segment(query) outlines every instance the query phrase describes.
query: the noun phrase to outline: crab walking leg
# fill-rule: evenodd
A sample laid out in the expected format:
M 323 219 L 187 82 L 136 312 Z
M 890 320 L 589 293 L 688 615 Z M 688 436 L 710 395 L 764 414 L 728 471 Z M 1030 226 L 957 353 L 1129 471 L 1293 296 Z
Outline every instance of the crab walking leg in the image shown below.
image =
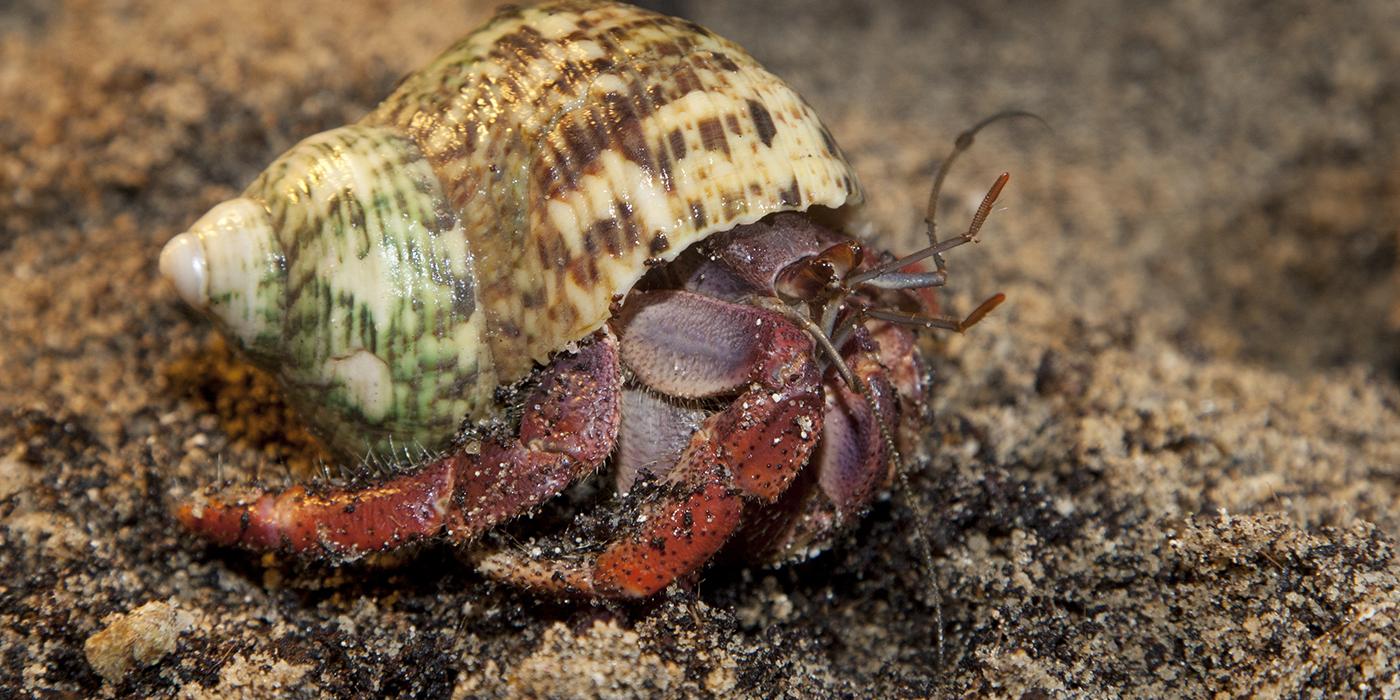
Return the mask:
M 251 498 L 228 503 L 214 498 L 180 504 L 176 516 L 188 529 L 216 543 L 258 550 L 329 553 L 350 557 L 366 552 L 391 548 L 447 530 L 454 539 L 465 540 L 548 499 L 576 479 L 593 471 L 606 457 L 614 443 L 619 425 L 621 372 L 615 340 L 604 330 L 574 354 L 560 353 L 541 374 L 539 383 L 526 400 L 518 439 L 507 443 L 485 441 L 479 455 L 459 453 L 438 460 L 419 471 L 362 489 L 334 489 L 316 495 L 299 486 L 277 493 L 254 493 Z
M 752 306 L 729 303 L 689 292 L 635 293 L 621 315 L 623 360 L 640 381 L 657 391 L 675 396 L 695 398 L 738 393 L 726 409 L 706 419 L 694 434 L 676 466 L 647 493 L 632 500 L 633 526 L 605 545 L 599 554 L 533 561 L 516 552 L 496 552 L 479 561 L 479 569 L 488 575 L 545 590 L 633 598 L 651 596 L 677 579 L 698 571 L 725 543 L 741 523 L 745 502 L 772 503 L 783 493 L 807 461 L 821 432 L 823 398 L 819 372 L 808 335 L 779 314 Z
M 522 514 L 555 496 L 572 482 L 597 470 L 615 447 L 621 419 L 622 373 L 616 341 L 609 331 L 602 330 L 576 354 L 559 353 L 526 400 L 517 441 L 509 444 L 487 442 L 479 456 L 462 455 L 457 488 L 449 514 L 448 533 L 453 539 L 466 542 L 506 520 Z
M 175 515 L 185 528 L 218 545 L 237 546 L 258 551 L 279 550 L 335 554 L 349 556 L 388 548 L 440 532 L 455 478 L 454 460 L 450 458 L 435 462 L 417 473 L 401 476 L 364 489 L 337 489 L 315 494 L 298 485 L 277 493 L 254 492 L 247 498 L 226 502 L 217 497 L 196 497 L 179 505 Z

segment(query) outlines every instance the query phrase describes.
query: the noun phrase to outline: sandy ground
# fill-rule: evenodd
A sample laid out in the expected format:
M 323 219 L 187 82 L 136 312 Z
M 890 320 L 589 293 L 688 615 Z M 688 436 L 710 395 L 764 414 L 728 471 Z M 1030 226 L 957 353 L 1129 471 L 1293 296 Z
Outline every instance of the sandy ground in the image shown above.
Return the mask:
M 236 9 L 152 2 L 0 2 L 0 470 L 0 687 L 38 695 L 552 697 L 585 696 L 861 697 L 971 694 L 1036 698 L 1064 696 L 1377 695 L 1400 691 L 1396 538 L 1400 516 L 1400 7 L 1391 0 L 1348 3 L 995 3 L 663 2 L 745 45 L 817 106 L 861 173 L 886 245 L 914 246 L 930 172 L 957 131 L 1002 108 L 1033 109 L 1054 127 L 1012 122 L 987 131 L 948 182 L 944 226 L 955 227 L 1000 170 L 1014 177 L 979 246 L 954 256 L 954 308 L 1001 289 L 1010 301 L 973 333 L 940 344 L 929 459 L 838 546 L 811 562 L 769 571 L 713 566 L 698 587 L 628 608 L 547 601 L 484 581 L 448 547 L 433 547 L 393 567 L 294 565 L 201 546 L 173 528 L 171 500 L 214 477 L 259 475 L 276 484 L 309 454 L 265 380 L 247 371 L 155 274 L 160 245 L 301 137 L 358 118 L 397 80 L 482 19 L 487 8 L 456 1 L 390 11 L 390 3 L 244 1 Z M 922 565 L 913 532 L 921 521 L 932 535 L 933 566 Z M 942 591 L 940 650 L 930 576 Z

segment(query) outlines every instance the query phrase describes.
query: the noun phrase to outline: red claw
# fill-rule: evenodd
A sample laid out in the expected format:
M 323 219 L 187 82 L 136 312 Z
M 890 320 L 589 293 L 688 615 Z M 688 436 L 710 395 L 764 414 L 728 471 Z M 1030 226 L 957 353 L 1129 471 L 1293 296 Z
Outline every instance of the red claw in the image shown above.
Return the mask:
M 655 593 L 676 580 L 695 573 L 720 550 L 742 523 L 745 502 L 771 503 L 782 494 L 805 465 L 821 433 L 823 395 L 811 338 L 780 314 L 752 306 L 726 302 L 686 292 L 639 293 L 641 313 L 623 317 L 623 355 L 642 383 L 674 395 L 710 395 L 738 391 L 738 396 L 699 426 L 675 467 L 668 471 L 661 484 L 635 507 L 635 525 L 608 543 L 596 558 L 570 556 L 543 560 L 504 550 L 486 557 L 478 566 L 489 575 L 556 592 L 576 592 L 617 597 L 644 597 Z
M 710 471 L 673 490 L 642 509 L 645 519 L 631 536 L 613 544 L 597 558 L 591 579 L 593 590 L 615 596 L 639 598 L 654 594 L 678 579 L 698 571 L 724 544 L 740 525 L 743 512 L 743 501 L 727 483 L 721 467 L 715 464 Z

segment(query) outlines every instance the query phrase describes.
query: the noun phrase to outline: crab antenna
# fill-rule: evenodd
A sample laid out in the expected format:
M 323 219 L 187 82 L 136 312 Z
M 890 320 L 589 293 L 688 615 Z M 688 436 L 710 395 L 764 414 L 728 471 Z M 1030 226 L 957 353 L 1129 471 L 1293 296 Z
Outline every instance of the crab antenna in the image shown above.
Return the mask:
M 899 493 L 909 499 L 910 510 L 914 513 L 914 535 L 915 545 L 926 570 L 926 590 L 932 599 L 931 604 L 934 609 L 935 642 L 938 665 L 942 665 L 944 661 L 945 645 L 943 602 L 942 590 L 937 578 L 937 572 L 933 565 L 933 548 L 926 522 L 932 510 L 928 505 L 923 494 L 912 487 L 908 474 L 902 468 L 897 474 L 899 485 Z
M 822 311 L 820 327 L 826 336 L 832 339 L 836 339 L 836 327 L 840 316 L 840 312 L 845 306 L 845 300 L 848 295 L 843 294 L 832 300 L 827 303 Z M 845 342 L 837 342 L 836 347 L 841 347 Z
M 903 459 L 886 416 L 880 409 L 867 384 L 857 379 L 840 356 L 838 348 L 843 346 L 860 323 L 861 311 L 848 315 L 845 327 L 833 338 L 822 332 L 822 328 L 790 306 L 781 303 L 784 314 L 793 319 L 809 331 L 832 360 L 835 367 L 849 386 L 859 394 L 871 410 L 888 453 L 892 469 L 900 485 L 900 491 L 912 499 L 911 508 L 915 513 L 914 525 L 915 543 L 927 571 L 926 582 L 934 610 L 935 642 L 939 666 L 943 663 L 945 643 L 942 601 L 942 590 L 932 563 L 933 557 L 932 542 L 927 530 L 926 519 L 931 511 L 919 493 L 913 491 L 903 464 Z M 974 323 L 999 302 L 998 298 L 995 304 L 985 303 L 968 318 Z M 828 308 L 837 307 L 833 302 Z
M 992 208 L 1010 177 L 1008 172 L 1002 172 L 984 197 L 975 214 L 966 233 L 961 238 L 966 240 L 975 241 L 980 229 L 991 212 Z
M 946 267 L 942 264 L 940 254 L 970 242 L 974 242 L 1010 177 L 1008 172 L 1002 172 L 985 195 L 972 220 L 967 231 L 958 237 L 935 243 L 914 253 L 876 267 L 847 279 L 847 285 L 851 287 L 867 283 L 934 255 L 938 268 L 936 272 L 926 274 L 943 275 L 946 279 Z M 941 283 L 927 286 L 941 286 Z
M 901 472 L 902 460 L 885 415 L 880 411 L 868 385 L 856 377 L 840 355 L 839 344 L 833 342 L 824 329 L 792 306 L 780 302 L 776 304 L 763 304 L 780 312 L 804 328 L 822 348 L 832 361 L 833 365 L 849 387 L 861 395 L 871 409 L 889 453 L 896 473 Z
M 1000 292 L 985 300 L 964 319 L 944 315 L 926 316 L 884 309 L 867 309 L 862 312 L 872 318 L 892 323 L 935 329 L 949 330 L 961 333 L 977 323 L 1005 300 L 1005 295 Z
M 930 247 L 938 245 L 936 217 L 937 203 L 945 179 L 953 164 L 960 155 L 971 147 L 978 132 L 984 128 L 998 121 L 1015 118 L 1031 118 L 1046 128 L 1050 128 L 1043 118 L 1033 113 L 1022 110 L 1006 110 L 989 116 L 958 135 L 954 141 L 954 148 L 941 164 L 935 176 L 927 204 L 925 220 Z M 936 270 L 943 271 L 946 265 L 940 254 L 934 253 Z

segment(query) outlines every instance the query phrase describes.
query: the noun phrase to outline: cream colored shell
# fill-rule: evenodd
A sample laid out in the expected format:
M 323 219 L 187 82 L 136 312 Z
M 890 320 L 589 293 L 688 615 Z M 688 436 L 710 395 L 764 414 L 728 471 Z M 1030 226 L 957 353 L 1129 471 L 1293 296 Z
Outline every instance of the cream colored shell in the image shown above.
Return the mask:
M 313 427 L 340 451 L 388 450 L 390 443 L 440 447 L 464 417 L 480 419 L 492 414 L 494 387 L 521 379 L 540 361 L 605 324 L 611 307 L 651 266 L 670 260 L 696 240 L 779 211 L 840 206 L 860 200 L 857 179 L 824 126 L 801 98 L 739 47 L 692 23 L 616 3 L 562 2 L 506 11 L 406 79 L 381 105 L 357 124 L 311 137 L 280 158 L 238 199 L 225 203 L 168 246 L 161 265 L 185 298 L 205 309 L 258 361 L 274 371 Z

